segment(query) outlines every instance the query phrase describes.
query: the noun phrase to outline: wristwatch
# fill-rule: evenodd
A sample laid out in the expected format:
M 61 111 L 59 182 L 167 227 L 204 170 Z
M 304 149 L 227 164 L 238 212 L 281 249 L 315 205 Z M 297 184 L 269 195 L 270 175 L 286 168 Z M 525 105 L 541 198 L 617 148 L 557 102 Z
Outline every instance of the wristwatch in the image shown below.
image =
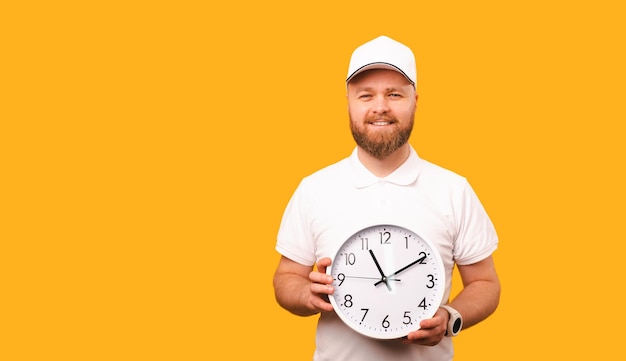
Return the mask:
M 447 329 L 445 335 L 451 337 L 455 336 L 461 331 L 463 322 L 461 314 L 455 309 L 448 305 L 443 305 L 439 306 L 447 310 L 449 314 L 449 319 Z

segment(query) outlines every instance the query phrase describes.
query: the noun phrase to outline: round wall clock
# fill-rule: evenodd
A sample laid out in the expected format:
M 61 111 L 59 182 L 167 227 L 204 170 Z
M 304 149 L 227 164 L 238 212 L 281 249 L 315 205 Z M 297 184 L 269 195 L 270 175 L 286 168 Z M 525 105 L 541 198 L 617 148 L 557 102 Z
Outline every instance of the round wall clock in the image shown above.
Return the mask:
M 352 329 L 367 336 L 380 339 L 391 339 L 405 337 L 408 333 L 418 329 L 421 320 L 433 317 L 442 302 L 445 286 L 445 270 L 440 255 L 432 244 L 411 230 L 395 225 L 375 225 L 358 231 L 341 245 L 335 255 L 331 266 L 327 268 L 327 273 L 333 277 L 334 292 L 329 298 L 338 316 Z

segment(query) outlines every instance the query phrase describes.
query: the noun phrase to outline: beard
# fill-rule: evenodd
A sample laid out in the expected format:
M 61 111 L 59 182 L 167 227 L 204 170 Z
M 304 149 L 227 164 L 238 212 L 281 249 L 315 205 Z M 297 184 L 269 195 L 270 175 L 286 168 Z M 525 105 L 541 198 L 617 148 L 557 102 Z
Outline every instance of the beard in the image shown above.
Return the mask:
M 366 127 L 361 127 L 355 123 L 350 116 L 350 127 L 356 144 L 375 158 L 381 160 L 389 156 L 409 141 L 414 122 L 412 119 L 405 127 L 400 127 L 394 118 L 389 117 L 372 119 L 366 119 L 366 123 L 376 120 L 389 121 L 394 122 L 393 129 L 377 132 L 369 132 Z

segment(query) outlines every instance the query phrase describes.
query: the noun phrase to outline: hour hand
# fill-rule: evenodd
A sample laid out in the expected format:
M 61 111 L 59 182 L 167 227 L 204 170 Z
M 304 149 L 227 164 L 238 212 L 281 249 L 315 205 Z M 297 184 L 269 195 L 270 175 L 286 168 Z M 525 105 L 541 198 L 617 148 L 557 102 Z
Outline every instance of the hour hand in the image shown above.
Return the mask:
M 374 254 L 373 250 L 370 249 L 369 252 L 381 276 L 381 279 L 377 282 L 374 284 L 376 285 L 380 284 L 378 283 L 384 282 L 386 285 L 389 291 L 391 291 L 391 288 L 388 279 L 385 275 L 379 263 Z

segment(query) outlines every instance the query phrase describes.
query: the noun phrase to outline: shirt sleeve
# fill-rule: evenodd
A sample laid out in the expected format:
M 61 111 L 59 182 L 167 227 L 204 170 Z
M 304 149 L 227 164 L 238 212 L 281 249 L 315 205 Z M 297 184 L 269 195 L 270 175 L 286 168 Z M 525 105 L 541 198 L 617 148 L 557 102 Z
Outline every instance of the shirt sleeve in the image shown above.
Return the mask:
M 458 231 L 455 241 L 453 255 L 456 263 L 460 265 L 469 265 L 480 261 L 486 258 L 496 250 L 498 245 L 498 237 L 494 226 L 478 197 L 470 185 L 467 181 L 460 194 L 456 203 L 455 217 L 456 227 Z
M 310 230 L 308 212 L 308 198 L 306 194 L 306 183 L 303 179 L 288 203 L 282 218 L 277 237 L 276 250 L 282 255 L 296 262 L 306 266 L 310 266 L 314 265 L 316 261 L 315 250 L 315 241 Z

